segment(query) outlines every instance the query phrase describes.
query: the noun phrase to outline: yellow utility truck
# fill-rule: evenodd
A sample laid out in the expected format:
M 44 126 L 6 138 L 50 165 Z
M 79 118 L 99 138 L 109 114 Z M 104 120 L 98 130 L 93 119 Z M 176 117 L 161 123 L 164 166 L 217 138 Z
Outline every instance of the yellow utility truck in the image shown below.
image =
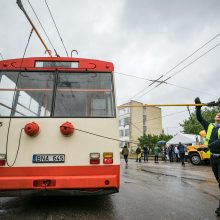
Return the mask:
M 208 164 L 210 161 L 210 151 L 207 146 L 201 145 L 192 145 L 194 146 L 189 146 L 187 147 L 187 151 L 190 162 L 194 165 L 199 165 L 203 163 Z

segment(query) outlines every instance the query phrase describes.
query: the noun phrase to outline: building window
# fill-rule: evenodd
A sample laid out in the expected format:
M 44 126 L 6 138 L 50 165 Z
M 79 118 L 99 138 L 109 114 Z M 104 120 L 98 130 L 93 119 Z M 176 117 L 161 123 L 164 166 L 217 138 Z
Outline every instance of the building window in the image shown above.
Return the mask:
M 119 110 L 118 114 L 119 112 L 119 115 L 123 115 L 123 110 Z
M 124 119 L 120 119 L 122 120 L 119 120 L 119 124 L 120 126 L 124 126 Z
M 120 116 L 125 114 L 130 113 L 130 108 L 122 108 L 124 109 L 120 109 L 118 113 L 119 113 Z
M 124 136 L 124 130 L 120 130 L 119 132 L 119 136 L 122 137 Z
M 125 136 L 128 137 L 129 135 L 129 129 L 125 129 Z
M 124 118 L 124 126 L 131 124 L 130 123 L 130 118 Z

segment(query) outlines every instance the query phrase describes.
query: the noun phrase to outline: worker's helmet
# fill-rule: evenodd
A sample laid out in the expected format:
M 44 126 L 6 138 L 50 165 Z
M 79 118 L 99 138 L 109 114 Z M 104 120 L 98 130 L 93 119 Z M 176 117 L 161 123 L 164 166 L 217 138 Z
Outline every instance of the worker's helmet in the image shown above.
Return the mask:
M 199 134 L 202 138 L 206 137 L 206 132 L 207 131 L 203 130 L 199 132 Z

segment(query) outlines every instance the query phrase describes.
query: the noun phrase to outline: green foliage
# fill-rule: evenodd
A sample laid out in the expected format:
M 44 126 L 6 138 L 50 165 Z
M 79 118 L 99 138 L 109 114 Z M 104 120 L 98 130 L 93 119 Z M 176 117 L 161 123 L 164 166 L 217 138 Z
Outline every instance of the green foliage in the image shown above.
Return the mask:
M 189 134 L 199 134 L 200 131 L 204 129 L 197 120 L 195 112 L 194 112 L 191 114 L 192 118 L 190 117 L 187 119 L 182 122 L 184 123 L 180 123 L 180 125 L 183 129 L 183 132 Z M 204 118 L 206 120 L 211 123 L 212 122 L 214 122 L 214 118 L 217 113 L 220 112 L 220 107 L 214 107 L 212 108 L 206 108 L 202 109 L 202 115 Z
M 143 147 L 145 145 L 147 145 L 151 150 L 155 144 L 156 145 L 157 142 L 162 140 L 167 142 L 168 141 L 173 137 L 172 135 L 168 135 L 162 134 L 158 136 L 156 135 L 147 134 L 149 135 L 144 135 L 138 138 L 140 146 Z

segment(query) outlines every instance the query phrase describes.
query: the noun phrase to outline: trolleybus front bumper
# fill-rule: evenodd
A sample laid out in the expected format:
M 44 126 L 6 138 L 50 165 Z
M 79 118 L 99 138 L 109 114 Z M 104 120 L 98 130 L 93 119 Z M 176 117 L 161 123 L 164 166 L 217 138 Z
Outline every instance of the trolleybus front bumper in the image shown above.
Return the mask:
M 14 167 L 10 168 L 8 167 L 0 168 L 0 196 L 17 196 L 33 194 L 34 195 L 88 195 L 97 194 L 95 195 L 108 194 L 118 192 L 119 188 L 120 166 L 118 165 L 106 166 L 96 166 L 62 167 Z
M 11 197 L 30 196 L 72 196 L 81 196 L 100 195 L 104 195 L 113 194 L 119 192 L 118 189 L 114 188 L 105 188 L 101 189 L 97 189 L 95 190 L 87 189 L 76 189 L 70 190 L 72 189 L 66 190 L 49 190 L 45 189 L 37 190 L 12 190 L 0 191 L 0 197 Z

